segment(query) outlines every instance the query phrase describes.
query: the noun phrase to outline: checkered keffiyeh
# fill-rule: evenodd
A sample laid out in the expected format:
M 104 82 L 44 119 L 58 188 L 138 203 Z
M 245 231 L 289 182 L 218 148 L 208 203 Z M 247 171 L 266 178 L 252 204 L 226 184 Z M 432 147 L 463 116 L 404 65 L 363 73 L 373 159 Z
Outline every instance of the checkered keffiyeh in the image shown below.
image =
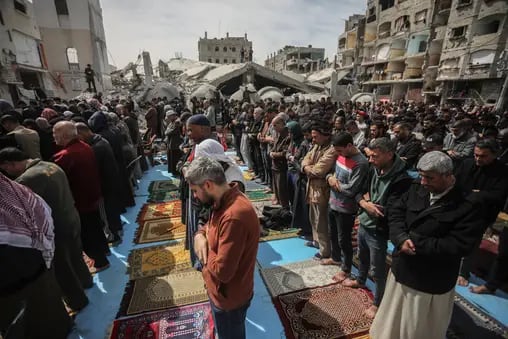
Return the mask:
M 0 244 L 24 248 L 32 248 L 41 251 L 47 267 L 50 268 L 54 253 L 54 227 L 50 208 L 41 197 L 34 193 L 28 188 L 9 179 L 0 173 Z

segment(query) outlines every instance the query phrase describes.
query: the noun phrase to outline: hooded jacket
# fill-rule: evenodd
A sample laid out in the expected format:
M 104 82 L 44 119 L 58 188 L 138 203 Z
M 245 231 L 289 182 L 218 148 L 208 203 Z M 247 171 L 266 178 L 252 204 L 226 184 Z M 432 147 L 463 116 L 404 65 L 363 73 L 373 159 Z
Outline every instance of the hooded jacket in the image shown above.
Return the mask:
M 373 203 L 383 206 L 384 213 L 384 217 L 377 218 L 370 215 L 363 209 L 359 214 L 360 224 L 364 227 L 370 229 L 375 229 L 388 237 L 388 227 L 387 218 L 391 207 L 400 196 L 408 190 L 413 180 L 407 173 L 406 165 L 397 154 L 394 154 L 394 162 L 391 169 L 387 173 L 380 175 L 378 170 L 372 165 L 363 188 L 355 198 L 358 204 L 365 193 L 369 193 L 370 199 Z

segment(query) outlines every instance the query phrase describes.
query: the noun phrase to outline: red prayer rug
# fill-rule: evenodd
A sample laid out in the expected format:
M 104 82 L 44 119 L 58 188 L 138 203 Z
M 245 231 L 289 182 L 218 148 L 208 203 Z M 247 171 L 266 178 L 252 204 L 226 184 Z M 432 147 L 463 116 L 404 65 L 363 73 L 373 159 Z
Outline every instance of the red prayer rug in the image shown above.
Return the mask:
M 150 220 L 168 218 L 180 217 L 182 212 L 182 207 L 181 200 L 174 200 L 166 202 L 158 203 L 149 203 L 144 205 L 139 213 L 137 220 L 140 224 L 146 220 Z
M 214 324 L 209 302 L 205 302 L 151 313 L 147 313 L 137 316 L 115 320 L 112 327 L 110 339 L 156 339 L 177 338 L 181 339 L 210 338 L 214 338 Z
M 364 336 L 368 333 L 372 320 L 366 317 L 363 313 L 372 303 L 372 296 L 369 291 L 362 289 L 353 289 L 337 284 L 327 286 L 302 290 L 281 295 L 274 299 L 276 308 L 284 326 L 286 337 L 290 339 L 303 338 L 309 339 L 328 338 L 359 338 Z

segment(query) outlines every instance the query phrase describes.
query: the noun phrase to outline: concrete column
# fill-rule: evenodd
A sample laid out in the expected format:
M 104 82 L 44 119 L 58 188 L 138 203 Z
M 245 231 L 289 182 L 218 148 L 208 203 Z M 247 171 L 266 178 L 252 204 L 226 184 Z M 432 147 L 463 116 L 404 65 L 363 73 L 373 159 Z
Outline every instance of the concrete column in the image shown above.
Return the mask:
M 334 70 L 331 75 L 331 80 L 330 95 L 333 100 L 336 100 L 337 94 L 337 89 L 338 75 L 336 70 Z
M 153 85 L 153 70 L 149 52 L 145 51 L 142 52 L 143 61 L 145 76 L 145 86 L 149 87 Z

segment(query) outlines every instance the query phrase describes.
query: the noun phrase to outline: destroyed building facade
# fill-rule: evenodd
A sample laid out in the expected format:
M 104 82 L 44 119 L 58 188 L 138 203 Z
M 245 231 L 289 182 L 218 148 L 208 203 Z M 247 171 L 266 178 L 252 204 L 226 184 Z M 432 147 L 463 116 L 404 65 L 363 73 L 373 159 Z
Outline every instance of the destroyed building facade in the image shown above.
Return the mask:
M 242 37 L 233 37 L 226 33 L 226 38 L 208 38 L 208 34 L 205 30 L 204 38 L 199 38 L 198 45 L 199 61 L 220 64 L 231 64 L 242 63 L 252 61 L 253 51 L 252 46 L 252 41 L 248 41 L 247 33 Z
M 32 1 L 18 0 L 11 1 L 0 1 L 0 44 L 1 48 L 0 53 L 0 98 L 7 100 L 14 104 L 21 100 L 26 102 L 30 99 L 35 99 L 36 95 L 41 96 L 53 88 L 53 83 L 47 71 L 47 63 L 41 38 L 41 34 L 35 18 L 34 7 Z
M 302 73 L 309 73 L 320 70 L 325 67 L 325 48 L 316 48 L 310 45 L 306 47 L 287 46 L 267 56 L 267 58 L 264 63 L 265 67 L 271 68 L 277 72 L 290 71 L 301 74 Z
M 90 63 L 95 73 L 95 81 L 98 91 L 105 91 L 112 88 L 103 22 L 102 11 L 99 0 L 36 0 L 34 4 L 36 20 L 41 33 L 48 70 L 54 80 L 55 86 L 54 94 L 64 98 L 71 98 L 78 95 L 87 88 L 84 73 L 85 66 Z
M 341 70 L 353 69 L 357 79 L 365 92 L 375 92 L 377 100 L 408 100 L 418 102 L 424 101 L 432 103 L 454 102 L 459 103 L 471 98 L 480 103 L 493 103 L 499 96 L 503 83 L 503 72 L 498 66 L 507 42 L 508 34 L 508 2 L 504 0 L 368 0 L 365 18 L 357 16 L 349 19 L 344 33 L 339 36 L 337 67 Z

